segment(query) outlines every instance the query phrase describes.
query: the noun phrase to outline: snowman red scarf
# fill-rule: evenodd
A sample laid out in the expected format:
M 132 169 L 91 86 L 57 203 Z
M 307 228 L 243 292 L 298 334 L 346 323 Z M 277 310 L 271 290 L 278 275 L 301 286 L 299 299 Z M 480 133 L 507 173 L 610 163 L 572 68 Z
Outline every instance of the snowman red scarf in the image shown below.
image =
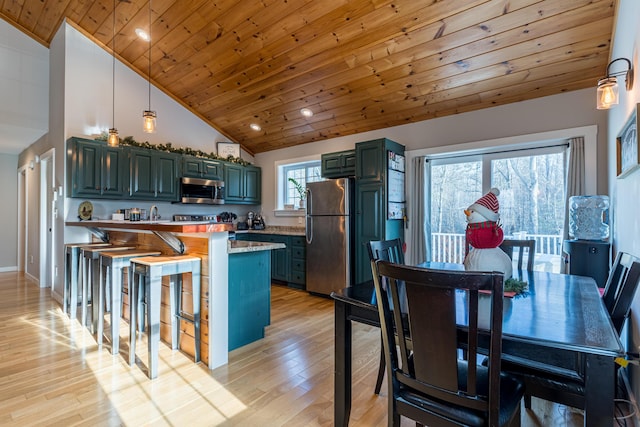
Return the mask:
M 466 240 L 468 244 L 477 249 L 497 248 L 503 241 L 504 237 L 502 228 L 497 222 L 491 221 L 484 221 L 486 222 L 472 223 L 468 223 L 466 230 Z

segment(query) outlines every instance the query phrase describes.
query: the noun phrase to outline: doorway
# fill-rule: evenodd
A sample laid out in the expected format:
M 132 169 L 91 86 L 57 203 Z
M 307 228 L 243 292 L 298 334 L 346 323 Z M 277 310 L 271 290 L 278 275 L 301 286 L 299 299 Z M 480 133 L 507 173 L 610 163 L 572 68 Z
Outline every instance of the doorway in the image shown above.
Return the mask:
M 53 257 L 54 253 L 55 231 L 54 210 L 55 199 L 54 195 L 55 187 L 54 183 L 55 171 L 55 149 L 52 149 L 40 156 L 40 192 L 39 196 L 40 200 L 40 236 L 40 287 L 52 287 L 55 275 L 55 265 Z

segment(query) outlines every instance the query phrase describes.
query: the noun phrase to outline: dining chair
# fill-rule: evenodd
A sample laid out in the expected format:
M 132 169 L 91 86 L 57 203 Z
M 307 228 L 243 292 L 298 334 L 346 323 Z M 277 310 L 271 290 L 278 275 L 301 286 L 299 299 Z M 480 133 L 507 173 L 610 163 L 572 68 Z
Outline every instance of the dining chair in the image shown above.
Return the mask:
M 397 238 L 396 239 L 380 241 L 371 241 L 367 243 L 367 248 L 370 260 L 372 261 L 383 260 L 399 264 L 404 264 L 404 256 L 401 239 Z M 385 371 L 385 356 L 381 339 L 380 348 L 381 348 L 379 361 L 380 360 L 374 393 L 379 395 L 381 388 Z
M 524 384 L 515 377 L 501 372 L 501 352 L 504 278 L 501 273 L 434 270 L 403 265 L 382 261 L 372 261 L 373 277 L 382 332 L 388 379 L 388 425 L 400 426 L 401 415 L 407 417 L 422 425 L 513 426 L 520 426 L 520 405 L 524 392 Z M 488 366 L 476 363 L 480 342 L 486 343 L 488 348 Z M 463 343 L 469 356 L 467 360 L 458 358 L 459 341 Z M 461 331 L 456 319 L 461 316 L 469 324 Z M 406 312 L 399 309 L 403 292 L 406 297 Z M 458 300 L 463 292 L 464 309 Z M 491 291 L 485 295 L 479 291 Z
M 509 258 L 513 260 L 515 251 L 518 255 L 517 260 L 517 269 L 522 271 L 523 261 L 526 253 L 527 257 L 526 271 L 533 271 L 535 252 L 535 240 L 531 239 L 524 240 L 508 239 L 504 239 L 500 247 L 509 257 Z
M 579 373 L 540 363 L 533 364 L 524 358 L 505 356 L 503 360 L 503 370 L 519 377 L 524 381 L 526 386 L 525 400 L 525 408 L 531 409 L 531 395 L 547 400 L 569 406 L 584 409 L 585 403 L 585 384 L 583 376 Z M 617 263 L 611 271 L 608 282 L 615 283 L 619 278 L 619 286 L 609 312 L 615 329 L 619 335 L 629 315 L 632 301 L 640 283 L 640 261 L 633 256 L 629 256 L 630 264 L 626 263 L 627 256 L 619 254 L 616 259 Z
M 613 313 L 613 309 L 624 279 L 627 275 L 632 263 L 640 261 L 640 259 L 628 253 L 621 251 L 619 251 L 610 270 L 602 295 L 603 301 L 610 315 Z

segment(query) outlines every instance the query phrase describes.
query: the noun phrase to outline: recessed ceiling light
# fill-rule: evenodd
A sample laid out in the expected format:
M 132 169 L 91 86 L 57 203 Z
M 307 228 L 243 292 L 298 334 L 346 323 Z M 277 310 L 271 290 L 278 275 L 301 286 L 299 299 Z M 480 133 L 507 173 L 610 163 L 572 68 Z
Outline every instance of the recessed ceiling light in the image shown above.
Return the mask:
M 150 40 L 150 37 L 148 33 L 144 30 L 140 28 L 136 28 L 135 31 L 136 35 L 143 40 L 147 42 L 151 41 Z
M 312 117 L 314 113 L 313 112 L 311 109 L 307 108 L 302 108 L 300 111 L 301 114 L 306 117 Z
M 251 129 L 255 131 L 261 131 L 261 126 L 255 123 L 251 123 L 250 126 Z

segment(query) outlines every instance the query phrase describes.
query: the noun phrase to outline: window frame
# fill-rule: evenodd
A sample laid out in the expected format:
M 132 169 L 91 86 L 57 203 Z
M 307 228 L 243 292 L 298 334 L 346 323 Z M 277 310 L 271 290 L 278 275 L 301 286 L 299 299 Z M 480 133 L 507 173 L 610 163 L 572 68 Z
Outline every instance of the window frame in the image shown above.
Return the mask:
M 297 165 L 301 166 L 305 164 L 315 163 L 319 166 L 321 166 L 321 155 L 315 155 L 278 161 L 275 162 L 275 201 L 274 216 L 278 217 L 279 216 L 283 217 L 290 216 L 294 217 L 303 216 L 307 213 L 305 209 L 298 209 L 295 205 L 293 209 L 285 209 L 284 207 L 286 198 L 284 194 L 288 187 L 287 188 L 286 170 L 290 170 Z

